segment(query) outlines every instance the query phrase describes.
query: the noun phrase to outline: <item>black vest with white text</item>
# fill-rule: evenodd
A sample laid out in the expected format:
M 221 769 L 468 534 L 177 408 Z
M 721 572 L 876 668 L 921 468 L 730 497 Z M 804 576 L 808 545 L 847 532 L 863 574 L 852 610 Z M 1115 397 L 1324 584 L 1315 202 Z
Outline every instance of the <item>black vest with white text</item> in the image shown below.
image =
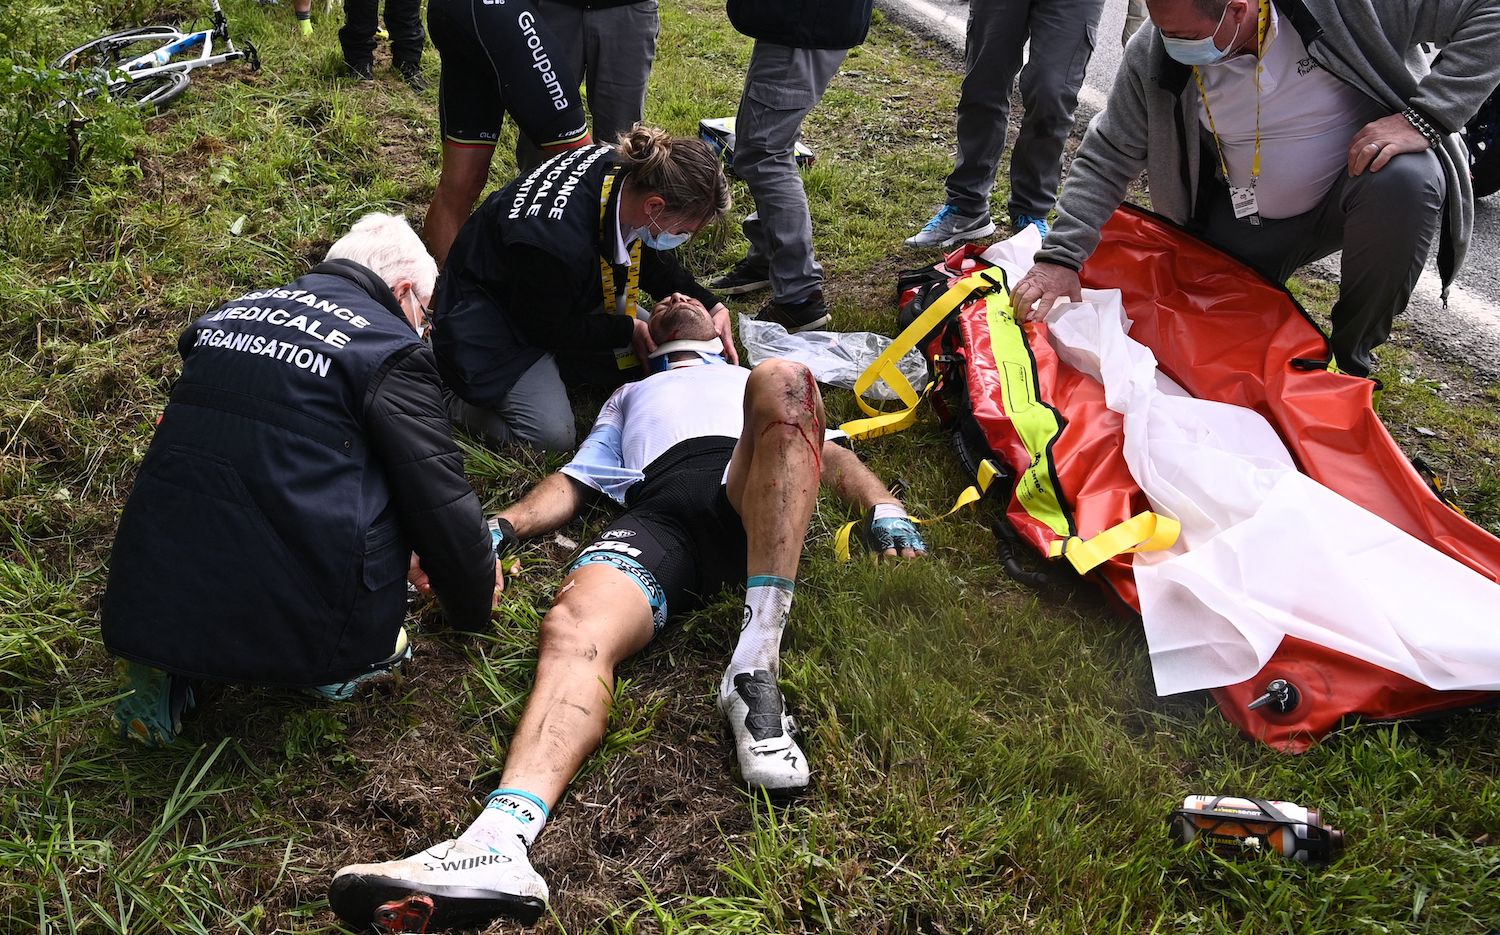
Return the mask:
M 102 610 L 103 640 L 114 654 L 186 676 L 236 682 L 312 685 L 344 680 L 391 653 L 405 610 L 405 573 L 411 549 L 397 528 L 385 473 L 368 448 L 364 423 L 367 394 L 394 362 L 420 342 L 387 286 L 363 266 L 340 260 L 325 263 L 289 285 L 251 291 L 193 322 L 178 342 L 185 363 L 122 514 Z

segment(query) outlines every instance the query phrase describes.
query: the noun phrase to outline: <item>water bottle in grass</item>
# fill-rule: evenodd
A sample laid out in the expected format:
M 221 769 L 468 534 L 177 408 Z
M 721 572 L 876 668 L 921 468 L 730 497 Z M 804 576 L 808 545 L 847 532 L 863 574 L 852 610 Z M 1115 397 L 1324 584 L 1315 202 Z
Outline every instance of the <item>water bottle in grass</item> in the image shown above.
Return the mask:
M 1339 856 L 1344 848 L 1344 832 L 1325 825 L 1319 812 L 1290 802 L 1215 795 L 1189 795 L 1169 819 L 1172 836 L 1182 845 L 1196 843 L 1225 858 L 1243 858 L 1275 853 L 1302 863 L 1327 863 Z

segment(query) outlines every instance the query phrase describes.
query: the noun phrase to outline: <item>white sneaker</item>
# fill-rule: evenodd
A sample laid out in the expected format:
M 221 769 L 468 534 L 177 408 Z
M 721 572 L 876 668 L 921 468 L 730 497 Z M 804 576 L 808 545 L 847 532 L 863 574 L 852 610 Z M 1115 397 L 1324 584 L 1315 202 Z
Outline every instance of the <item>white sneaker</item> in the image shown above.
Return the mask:
M 788 796 L 802 792 L 810 782 L 810 771 L 806 757 L 794 739 L 797 729 L 795 720 L 788 712 L 780 690 L 771 674 L 764 669 L 747 673 L 725 674 L 720 686 L 718 707 L 726 718 L 733 734 L 736 754 L 744 782 L 754 790 L 762 790 L 777 796 Z
M 407 858 L 382 863 L 349 865 L 337 872 L 330 887 L 329 902 L 336 915 L 354 927 L 399 932 L 482 926 L 501 915 L 528 924 L 536 922 L 547 906 L 548 886 L 530 865 L 524 843 L 518 838 L 492 849 L 451 839 Z
M 903 241 L 907 247 L 918 248 L 933 247 L 946 248 L 960 242 L 978 240 L 995 234 L 996 228 L 987 211 L 975 217 L 963 217 L 950 205 L 945 204 L 925 226 L 921 231 Z

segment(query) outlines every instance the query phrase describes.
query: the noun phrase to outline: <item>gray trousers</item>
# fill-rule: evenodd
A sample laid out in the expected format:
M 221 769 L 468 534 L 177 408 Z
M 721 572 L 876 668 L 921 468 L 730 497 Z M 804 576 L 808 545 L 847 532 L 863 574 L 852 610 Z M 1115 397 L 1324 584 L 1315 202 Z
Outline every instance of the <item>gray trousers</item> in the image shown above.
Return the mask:
M 795 163 L 794 149 L 804 118 L 819 101 L 846 56 L 847 50 L 802 49 L 755 41 L 735 124 L 734 171 L 747 185 L 757 209 L 743 221 L 743 230 L 750 244 L 747 260 L 768 267 L 773 300 L 780 303 L 802 302 L 821 290 L 824 273 L 813 254 L 812 223 L 803 183 Z
M 1145 0 L 1125 0 L 1126 10 L 1122 33 L 1122 46 L 1128 43 L 1130 39 L 1149 19 L 1149 12 L 1146 6 Z
M 965 217 L 989 212 L 989 198 L 1007 139 L 1011 87 L 1018 73 L 1024 114 L 1011 158 L 1010 216 L 1046 217 L 1055 203 L 1061 175 L 1061 157 L 1072 126 L 1079 93 L 1095 43 L 1103 0 L 971 0 L 966 39 L 966 72 L 957 109 L 957 165 L 946 181 L 947 203 Z M 1023 69 L 1023 49 L 1029 37 L 1032 52 Z
M 594 141 L 611 145 L 643 117 L 648 81 L 656 52 L 659 23 L 658 0 L 646 0 L 615 7 L 588 9 L 555 0 L 536 0 L 536 8 L 557 40 L 556 50 L 586 89 L 586 99 Z M 544 154 L 523 135 L 518 135 L 516 155 L 519 171 L 522 175 L 545 160 Z
M 1438 160 L 1431 151 L 1398 155 L 1380 171 L 1353 177 L 1343 173 L 1319 205 L 1305 214 L 1254 225 L 1235 219 L 1227 190 L 1217 183 L 1207 186 L 1197 232 L 1205 240 L 1236 256 L 1274 281 L 1284 282 L 1295 270 L 1341 249 L 1340 290 L 1332 312 L 1332 350 L 1339 367 L 1347 373 L 1367 377 L 1376 362 L 1372 350 L 1388 340 L 1395 316 L 1404 310 L 1439 231 L 1447 184 Z
M 449 418 L 473 434 L 499 446 L 520 445 L 551 451 L 563 452 L 572 450 L 576 443 L 575 421 L 565 386 L 554 357 L 547 353 L 525 372 L 505 397 L 498 409 L 490 409 L 468 403 L 445 388 L 444 396 Z

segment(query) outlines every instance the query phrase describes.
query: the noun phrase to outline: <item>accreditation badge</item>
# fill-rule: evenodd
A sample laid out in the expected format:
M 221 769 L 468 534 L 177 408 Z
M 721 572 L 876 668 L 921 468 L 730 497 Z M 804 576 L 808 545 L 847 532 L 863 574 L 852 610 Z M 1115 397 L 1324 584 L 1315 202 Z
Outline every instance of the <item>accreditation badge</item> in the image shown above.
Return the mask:
M 1260 224 L 1254 183 L 1248 186 L 1230 186 L 1229 191 L 1233 210 L 1235 218 L 1256 225 Z

